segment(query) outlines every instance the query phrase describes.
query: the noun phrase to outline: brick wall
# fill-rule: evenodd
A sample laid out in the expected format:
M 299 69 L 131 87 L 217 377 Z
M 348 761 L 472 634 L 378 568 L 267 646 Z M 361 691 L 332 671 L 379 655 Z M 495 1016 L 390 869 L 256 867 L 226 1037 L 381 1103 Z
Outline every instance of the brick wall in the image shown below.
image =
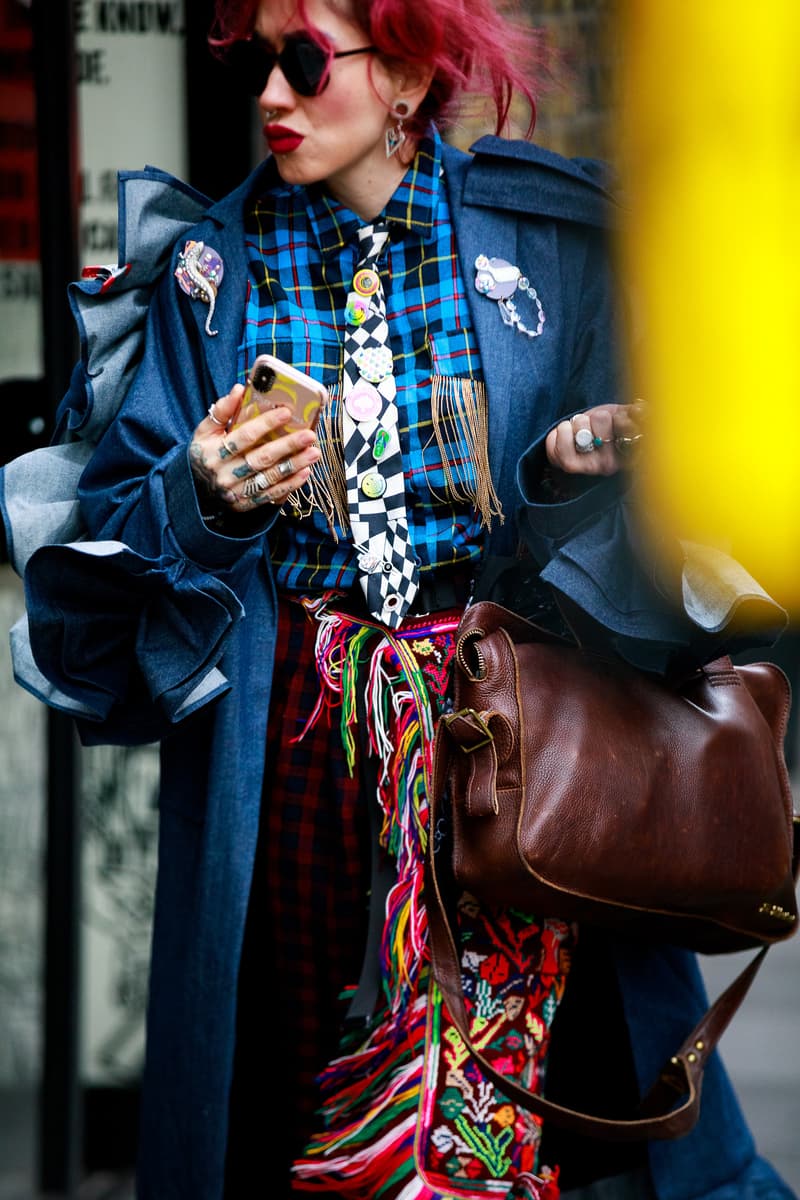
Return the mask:
M 526 13 L 533 24 L 543 27 L 556 51 L 554 77 L 540 97 L 534 141 L 567 156 L 584 155 L 611 158 L 610 124 L 614 93 L 616 46 L 615 0 L 522 0 Z M 473 112 L 454 133 L 450 140 L 465 148 L 481 133 L 493 130 L 493 125 L 485 113 Z M 520 107 L 512 131 L 517 136 L 523 135 L 528 113 Z
M 558 85 L 544 94 L 540 101 L 535 139 L 541 144 L 567 155 L 584 154 L 608 158 L 610 154 L 610 125 L 614 85 L 615 41 L 614 0 L 526 0 L 526 7 L 534 23 L 546 28 L 556 47 L 559 58 Z

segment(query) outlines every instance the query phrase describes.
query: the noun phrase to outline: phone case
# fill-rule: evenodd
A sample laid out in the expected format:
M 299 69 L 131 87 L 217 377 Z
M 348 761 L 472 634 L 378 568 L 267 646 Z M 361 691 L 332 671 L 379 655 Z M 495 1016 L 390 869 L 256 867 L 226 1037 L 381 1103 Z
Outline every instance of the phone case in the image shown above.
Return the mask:
M 289 421 L 270 435 L 271 439 L 300 428 L 316 429 L 323 406 L 327 403 L 328 395 L 327 388 L 299 370 L 271 355 L 261 355 L 256 358 L 247 381 L 243 400 L 233 428 L 269 409 L 285 405 L 291 410 L 292 415 Z

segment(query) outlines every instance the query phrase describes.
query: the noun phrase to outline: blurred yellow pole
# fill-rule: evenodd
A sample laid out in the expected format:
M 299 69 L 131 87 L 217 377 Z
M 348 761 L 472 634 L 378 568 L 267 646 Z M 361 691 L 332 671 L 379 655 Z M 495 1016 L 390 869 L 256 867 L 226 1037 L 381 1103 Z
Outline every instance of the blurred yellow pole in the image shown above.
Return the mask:
M 763 0 L 761 5 L 732 0 L 619 0 L 622 36 L 618 150 L 629 207 L 620 246 L 623 268 L 634 299 L 634 323 L 643 327 L 633 346 L 635 391 L 650 402 L 642 481 L 648 522 L 677 537 L 709 542 L 731 552 L 778 601 L 795 610 L 800 604 L 800 252 L 800 3 L 796 0 Z

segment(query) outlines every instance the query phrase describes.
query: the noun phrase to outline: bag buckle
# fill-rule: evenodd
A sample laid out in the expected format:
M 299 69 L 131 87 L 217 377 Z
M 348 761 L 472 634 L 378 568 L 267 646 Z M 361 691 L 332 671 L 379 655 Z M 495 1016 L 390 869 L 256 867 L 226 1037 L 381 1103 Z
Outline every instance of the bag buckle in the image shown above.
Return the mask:
M 459 720 L 466 721 L 469 726 L 473 728 L 477 726 L 478 731 L 483 735 L 482 739 L 466 745 L 454 732 L 453 735 L 461 750 L 466 754 L 470 754 L 492 743 L 494 738 L 487 722 L 479 712 L 472 708 L 465 708 L 446 715 L 442 718 L 451 733 L 453 723 Z

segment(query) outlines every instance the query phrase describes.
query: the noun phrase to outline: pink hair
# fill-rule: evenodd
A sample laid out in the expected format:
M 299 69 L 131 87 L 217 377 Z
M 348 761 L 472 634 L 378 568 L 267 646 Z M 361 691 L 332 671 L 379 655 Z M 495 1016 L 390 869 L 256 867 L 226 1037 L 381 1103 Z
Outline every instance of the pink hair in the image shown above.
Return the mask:
M 443 131 L 452 125 L 459 112 L 462 97 L 468 93 L 491 97 L 496 115 L 496 133 L 500 133 L 506 128 L 513 96 L 518 93 L 530 106 L 529 136 L 533 131 L 536 113 L 536 89 L 548 75 L 551 56 L 542 32 L 506 13 L 512 0 L 409 0 L 353 0 L 340 11 L 350 11 L 376 49 L 386 60 L 434 68 L 428 93 L 414 116 L 405 121 L 405 128 L 412 134 L 421 134 L 431 119 Z M 251 32 L 260 0 L 217 0 L 212 45 L 222 46 Z M 298 0 L 298 11 L 305 18 L 304 0 Z M 332 8 L 341 8 L 337 0 L 329 0 Z

